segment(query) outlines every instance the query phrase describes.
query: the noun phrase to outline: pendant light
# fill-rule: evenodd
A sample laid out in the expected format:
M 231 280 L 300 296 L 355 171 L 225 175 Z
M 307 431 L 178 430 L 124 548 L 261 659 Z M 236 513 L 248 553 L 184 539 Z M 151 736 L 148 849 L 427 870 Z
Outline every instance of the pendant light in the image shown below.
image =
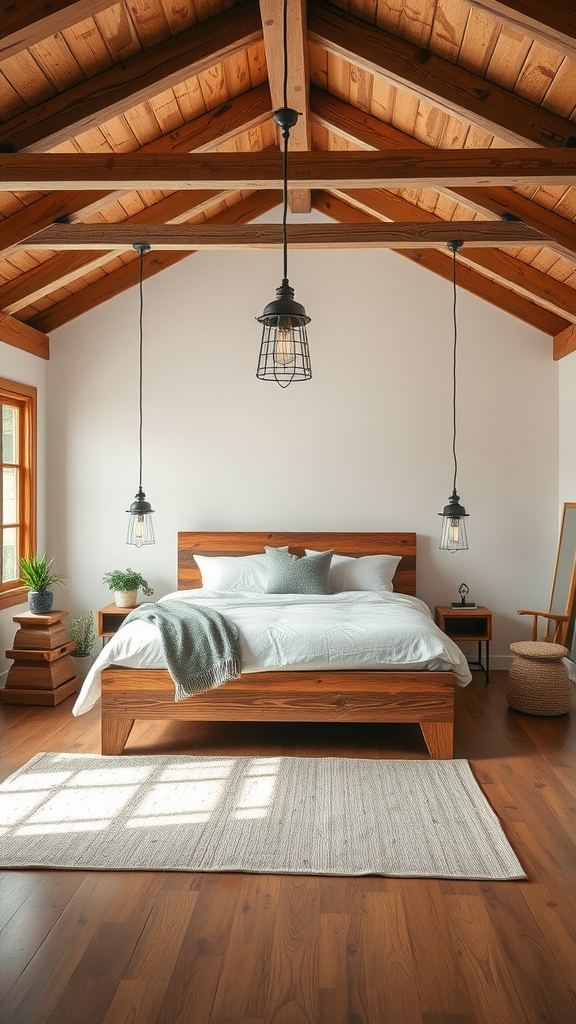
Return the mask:
M 140 309 L 139 316 L 139 489 L 128 511 L 130 515 L 126 543 L 137 547 L 154 544 L 155 540 L 152 518 L 153 509 L 142 488 L 142 445 L 143 423 L 143 268 L 144 254 L 150 250 L 150 245 L 144 242 L 134 243 L 134 249 L 138 252 L 140 261 L 139 286 Z
M 459 550 L 468 549 L 465 521 L 468 514 L 461 504 L 457 489 L 456 421 L 456 381 L 457 325 L 456 306 L 457 300 L 456 277 L 456 255 L 463 242 L 459 240 L 453 240 L 446 243 L 453 254 L 453 401 L 453 439 L 452 446 L 454 466 L 453 489 L 449 502 L 439 514 L 443 517 L 442 532 L 439 548 L 454 553 Z
M 283 44 L 284 66 L 283 98 L 284 106 L 273 113 L 274 120 L 280 128 L 284 142 L 283 151 L 283 281 L 276 291 L 276 298 L 265 307 L 262 315 L 256 319 L 263 325 L 262 338 L 256 375 L 258 379 L 275 381 L 282 387 L 286 387 L 293 381 L 310 379 L 312 377 L 306 326 L 310 321 L 303 306 L 294 300 L 294 289 L 289 285 L 287 262 L 287 209 L 288 205 L 287 160 L 290 130 L 297 123 L 299 115 L 297 111 L 288 107 L 287 96 L 288 69 L 287 64 L 287 0 L 285 0 L 283 14 Z

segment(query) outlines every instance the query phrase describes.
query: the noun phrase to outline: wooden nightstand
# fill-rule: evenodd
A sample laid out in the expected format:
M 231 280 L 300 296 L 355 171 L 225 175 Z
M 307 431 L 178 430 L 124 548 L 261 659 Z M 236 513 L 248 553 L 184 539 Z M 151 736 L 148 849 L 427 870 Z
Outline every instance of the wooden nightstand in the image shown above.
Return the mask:
M 23 613 L 12 618 L 19 626 L 14 638 L 13 648 L 5 652 L 6 656 L 15 662 L 9 670 L 5 689 L 0 692 L 0 702 L 8 704 L 41 705 L 54 707 L 77 690 L 77 677 L 70 655 L 75 646 L 62 620 L 69 615 L 67 611 L 59 610 L 44 614 Z
M 490 610 L 483 606 L 471 609 L 456 610 L 450 607 L 439 606 L 435 608 L 435 620 L 440 629 L 456 642 L 478 642 L 478 661 L 468 661 L 471 668 L 479 668 L 485 674 L 485 682 L 489 684 L 489 645 L 492 634 L 492 614 Z M 485 643 L 485 660 L 482 662 L 482 643 Z
M 114 635 L 124 620 L 134 608 L 122 608 L 113 603 L 99 610 L 97 614 L 97 630 L 98 636 L 102 637 L 105 643 L 110 637 Z

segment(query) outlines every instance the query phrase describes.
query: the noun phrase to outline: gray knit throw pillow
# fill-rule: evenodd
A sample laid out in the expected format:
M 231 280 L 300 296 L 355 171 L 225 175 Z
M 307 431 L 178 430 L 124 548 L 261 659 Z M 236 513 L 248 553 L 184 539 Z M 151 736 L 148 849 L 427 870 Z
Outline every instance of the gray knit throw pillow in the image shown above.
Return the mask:
M 299 558 L 291 553 L 272 547 L 266 547 L 266 551 L 269 570 L 267 592 L 281 594 L 331 594 L 329 578 L 330 566 L 333 550 Z

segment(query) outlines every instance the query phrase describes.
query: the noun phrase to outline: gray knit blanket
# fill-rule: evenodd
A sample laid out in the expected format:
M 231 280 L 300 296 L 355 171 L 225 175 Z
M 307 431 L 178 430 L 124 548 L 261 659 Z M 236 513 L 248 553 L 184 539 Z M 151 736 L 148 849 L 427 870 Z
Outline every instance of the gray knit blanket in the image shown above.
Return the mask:
M 131 621 L 142 620 L 152 623 L 158 628 L 168 670 L 175 684 L 175 701 L 184 700 L 196 693 L 217 687 L 230 679 L 240 677 L 241 658 L 237 627 L 215 611 L 173 599 L 160 603 L 146 603 L 131 611 L 123 622 L 122 627 Z

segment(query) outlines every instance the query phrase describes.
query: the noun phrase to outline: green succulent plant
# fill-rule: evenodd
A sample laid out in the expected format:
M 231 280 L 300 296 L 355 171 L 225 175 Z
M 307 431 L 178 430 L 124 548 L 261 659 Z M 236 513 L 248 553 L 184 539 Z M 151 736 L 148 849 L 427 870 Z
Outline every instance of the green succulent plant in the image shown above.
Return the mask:
M 19 561 L 20 569 L 20 577 L 23 583 L 32 590 L 39 591 L 44 591 L 56 586 L 64 586 L 65 577 L 61 574 L 53 570 L 54 559 L 48 561 L 45 554 L 40 559 L 33 556 L 27 557 L 20 557 Z
M 153 590 L 140 573 L 129 568 L 126 570 L 114 570 L 109 572 L 104 575 L 103 580 L 110 590 L 115 592 L 138 591 L 140 588 L 146 596 L 152 596 Z

